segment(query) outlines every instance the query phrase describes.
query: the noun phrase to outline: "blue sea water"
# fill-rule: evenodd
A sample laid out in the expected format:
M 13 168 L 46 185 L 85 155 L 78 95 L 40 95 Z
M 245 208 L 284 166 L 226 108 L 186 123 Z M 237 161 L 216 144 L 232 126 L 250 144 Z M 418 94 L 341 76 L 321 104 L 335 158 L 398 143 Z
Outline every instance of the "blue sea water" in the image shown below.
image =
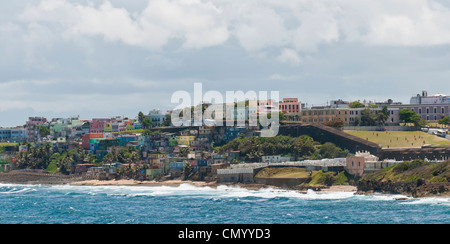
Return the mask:
M 352 192 L 315 192 L 310 190 L 306 193 L 273 189 L 250 190 L 231 186 L 220 186 L 216 188 L 201 187 L 185 184 L 176 187 L 162 186 L 153 187 L 137 186 L 104 186 L 32 185 L 0 184 L 0 224 L 450 224 L 450 198 L 409 198 L 405 200 L 396 200 L 400 195 L 356 195 Z

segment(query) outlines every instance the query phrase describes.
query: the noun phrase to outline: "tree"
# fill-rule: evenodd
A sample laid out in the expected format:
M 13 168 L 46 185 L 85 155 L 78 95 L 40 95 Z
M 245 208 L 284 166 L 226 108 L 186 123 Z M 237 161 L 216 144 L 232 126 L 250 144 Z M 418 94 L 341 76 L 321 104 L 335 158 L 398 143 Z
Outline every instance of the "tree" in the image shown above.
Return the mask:
M 142 125 L 144 129 L 146 129 L 150 128 L 153 124 L 153 123 L 149 118 L 145 118 L 142 122 Z
M 382 124 L 383 126 L 389 117 L 389 115 L 390 115 L 388 110 L 386 106 L 384 106 L 382 110 L 378 112 L 377 112 L 376 116 L 376 120 L 377 124 L 381 126 Z
M 20 152 L 18 155 L 18 168 L 23 169 L 29 168 L 34 169 L 46 169 L 51 161 L 52 154 L 52 147 L 50 143 L 46 143 L 46 144 L 40 146 L 34 147 L 29 144 L 26 152 Z
M 361 111 L 361 125 L 368 126 L 375 126 L 376 124 L 377 115 L 371 110 L 369 109 L 365 109 Z
M 165 115 L 165 119 L 161 124 L 161 126 L 171 126 L 171 114 L 167 114 Z
M 140 111 L 138 114 L 138 119 L 141 124 L 145 118 L 145 115 Z
M 349 106 L 351 108 L 364 108 L 365 106 L 364 104 L 358 101 L 354 101 L 350 103 Z
M 359 126 L 361 121 L 359 117 L 356 116 L 354 119 L 354 126 Z
M 40 137 L 45 137 L 49 135 L 50 135 L 50 131 L 48 127 L 41 125 L 37 127 L 39 134 Z
M 414 114 L 412 117 L 412 121 L 414 125 L 414 126 L 418 127 L 422 127 L 426 125 L 426 121 L 417 114 Z
M 328 142 L 326 142 L 326 143 L 322 145 L 318 151 L 322 158 L 332 158 L 347 157 L 349 153 L 349 152 L 347 149 L 343 150 L 335 145 L 335 144 Z
M 340 129 L 338 128 L 343 128 L 345 123 L 344 122 L 344 121 L 339 118 L 333 118 L 332 120 L 324 122 L 323 124 L 327 126 L 336 128 Z
M 180 147 L 179 150 L 179 156 L 182 157 L 187 157 L 190 152 L 190 147 Z
M 183 180 L 188 180 L 194 173 L 194 169 L 193 165 L 189 162 L 188 162 L 184 165 L 183 170 Z
M 439 124 L 446 125 L 450 125 L 450 116 L 448 116 L 441 118 L 438 122 Z
M 415 119 L 416 120 L 418 119 L 413 117 L 417 114 L 415 112 L 410 109 L 406 108 L 404 109 L 400 109 L 399 112 L 399 116 L 400 120 L 401 120 L 405 123 L 404 125 L 406 126 L 406 123 L 413 123 Z
M 287 119 L 284 113 L 280 112 L 279 113 L 279 121 L 283 121 L 287 120 Z M 266 115 L 268 119 L 272 119 L 271 118 L 272 113 L 269 113 Z

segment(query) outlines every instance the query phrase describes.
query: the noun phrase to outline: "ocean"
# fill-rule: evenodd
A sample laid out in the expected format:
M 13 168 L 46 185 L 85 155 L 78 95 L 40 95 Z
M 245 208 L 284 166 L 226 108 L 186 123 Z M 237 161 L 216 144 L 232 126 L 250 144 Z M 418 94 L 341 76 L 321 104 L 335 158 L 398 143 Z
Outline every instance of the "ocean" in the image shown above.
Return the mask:
M 450 224 L 450 198 L 408 198 L 404 200 L 397 200 L 405 196 L 376 194 L 372 195 L 357 195 L 352 192 L 316 192 L 309 189 L 306 193 L 268 188 L 259 190 L 251 190 L 232 186 L 202 187 L 185 184 L 176 187 L 166 186 L 147 187 L 143 186 L 81 186 L 59 185 L 32 185 L 0 184 L 0 224 Z

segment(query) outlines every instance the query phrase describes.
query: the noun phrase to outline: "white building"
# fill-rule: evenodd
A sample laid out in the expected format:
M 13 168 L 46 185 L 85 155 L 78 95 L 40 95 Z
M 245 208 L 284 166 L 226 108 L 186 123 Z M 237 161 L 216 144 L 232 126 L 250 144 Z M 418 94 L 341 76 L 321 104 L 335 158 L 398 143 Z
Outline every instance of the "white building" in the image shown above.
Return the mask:
M 410 99 L 410 104 L 433 104 L 450 103 L 450 96 L 449 96 L 442 94 L 437 94 L 430 96 L 428 96 L 428 92 L 426 91 L 422 91 L 422 94 L 418 94 Z

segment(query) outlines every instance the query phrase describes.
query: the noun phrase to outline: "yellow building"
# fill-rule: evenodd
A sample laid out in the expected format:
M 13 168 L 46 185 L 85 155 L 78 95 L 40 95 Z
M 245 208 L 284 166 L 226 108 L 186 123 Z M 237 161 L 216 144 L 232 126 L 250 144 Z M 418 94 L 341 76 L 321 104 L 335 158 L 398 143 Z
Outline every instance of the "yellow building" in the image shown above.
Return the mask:
M 323 123 L 338 118 L 342 120 L 346 124 L 350 123 L 349 122 L 349 110 L 347 109 L 306 109 L 308 110 L 303 110 L 299 113 L 294 114 L 300 116 L 293 116 L 297 118 L 301 121 L 301 122 L 306 123 Z
M 196 137 L 197 136 L 178 136 L 177 135 L 176 140 L 178 144 L 179 145 L 183 145 L 190 146 L 192 141 L 194 141 Z

